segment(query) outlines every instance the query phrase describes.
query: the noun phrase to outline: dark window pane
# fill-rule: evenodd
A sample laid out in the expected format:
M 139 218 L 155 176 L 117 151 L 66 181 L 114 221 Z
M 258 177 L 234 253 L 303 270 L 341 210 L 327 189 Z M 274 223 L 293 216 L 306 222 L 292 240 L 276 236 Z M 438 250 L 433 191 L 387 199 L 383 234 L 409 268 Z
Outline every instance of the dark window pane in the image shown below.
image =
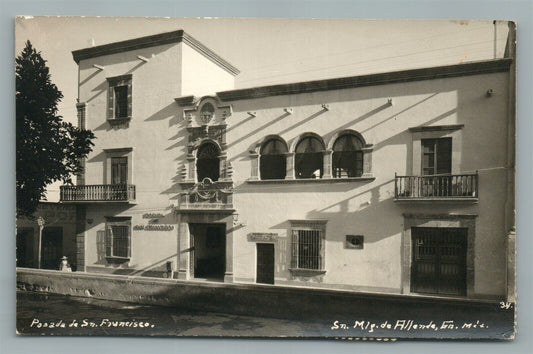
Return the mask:
M 437 146 L 437 174 L 447 174 L 451 173 L 451 166 L 452 144 L 452 138 L 444 138 L 438 139 Z
M 333 146 L 333 150 L 336 151 L 358 151 L 362 149 L 362 143 L 359 138 L 354 135 L 343 135 L 336 140 Z
M 443 174 L 447 174 L 451 173 L 452 138 L 440 138 L 438 139 L 422 139 L 422 171 L 424 175 Z
M 112 157 L 111 160 L 111 184 L 127 184 L 127 157 Z
M 202 181 L 205 177 L 209 178 L 213 181 L 218 181 L 220 172 L 219 170 L 220 166 L 218 157 L 219 153 L 218 149 L 215 145 L 211 143 L 203 144 L 199 149 L 197 157 L 197 169 L 198 181 Z
M 333 145 L 333 159 L 332 163 L 333 173 L 333 177 L 337 178 L 346 177 L 360 177 L 363 172 L 363 154 L 361 150 L 363 145 L 359 138 L 353 135 L 345 135 L 338 138 Z
M 306 137 L 299 142 L 296 148 L 296 153 L 310 153 L 314 152 L 323 151 L 324 149 L 323 144 L 317 138 L 313 137 Z
M 321 178 L 323 174 L 323 154 L 324 148 L 322 143 L 316 137 L 306 137 L 300 141 L 296 147 L 295 162 L 295 166 L 296 178 Z
M 284 179 L 286 175 L 286 158 L 285 153 L 288 151 L 285 145 L 282 141 L 275 139 L 271 139 L 262 145 L 260 153 L 261 153 L 260 160 L 260 173 L 261 179 Z
M 363 160 L 361 151 L 350 151 L 346 152 L 333 152 L 333 178 L 352 177 L 360 177 L 363 173 Z
M 295 164 L 296 178 L 321 178 L 323 175 L 323 152 L 316 153 L 305 153 L 295 154 Z
M 287 152 L 287 150 L 285 146 L 281 141 L 276 139 L 272 139 L 263 144 L 260 151 L 261 155 L 283 154 Z
M 128 86 L 118 86 L 114 88 L 115 102 L 115 118 L 123 118 L 128 117 Z
M 260 158 L 260 175 L 262 180 L 271 179 L 284 179 L 286 175 L 286 155 L 262 155 Z

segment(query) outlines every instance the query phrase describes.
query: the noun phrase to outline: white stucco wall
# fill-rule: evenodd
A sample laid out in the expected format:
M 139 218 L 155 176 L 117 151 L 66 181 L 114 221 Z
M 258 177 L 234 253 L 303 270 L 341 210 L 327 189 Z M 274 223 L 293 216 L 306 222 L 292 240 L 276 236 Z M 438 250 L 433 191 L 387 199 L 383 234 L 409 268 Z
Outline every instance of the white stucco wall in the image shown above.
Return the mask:
M 239 220 L 233 231 L 233 275 L 236 282 L 256 282 L 256 242 L 249 241 L 247 235 L 256 232 L 277 233 L 279 237 L 275 244 L 275 283 L 282 284 L 316 286 L 389 293 L 402 291 L 402 248 L 404 235 L 404 214 L 477 214 L 474 251 L 474 295 L 497 296 L 505 294 L 506 274 L 504 212 L 506 196 L 507 117 L 508 73 L 489 74 L 241 100 L 219 103 L 232 106 L 233 113 L 227 120 L 227 157 L 233 168 L 234 193 L 233 202 Z M 185 44 L 156 47 L 85 60 L 80 63 L 80 102 L 87 102 L 87 127 L 96 133 L 95 147 L 87 162 L 86 184 L 104 184 L 106 154 L 103 149 L 132 147 L 132 184 L 136 184 L 137 196 L 135 205 L 92 205 L 87 208 L 88 225 L 85 240 L 86 266 L 104 268 L 107 264 L 102 261 L 100 240 L 106 216 L 131 216 L 133 225 L 148 224 L 142 214 L 159 213 L 164 215 L 159 224 L 177 224 L 172 206 L 177 204 L 181 169 L 186 163 L 188 135 L 182 109 L 173 98 L 189 95 L 212 95 L 216 92 L 233 88 L 233 76 Z M 321 135 L 326 145 L 336 132 L 345 129 L 357 130 L 372 147 L 372 173 L 376 179 L 363 181 L 274 183 L 247 183 L 251 173 L 250 149 L 269 134 L 279 135 L 291 146 L 305 131 Z M 452 172 L 457 174 L 479 171 L 479 203 L 394 203 L 394 175 L 420 175 L 418 138 L 408 127 L 465 124 L 460 130 L 437 133 L 454 138 Z M 290 219 L 326 219 L 325 275 L 314 277 L 293 277 L 290 271 Z M 132 257 L 127 267 L 138 270 L 159 267 L 169 260 L 178 264 L 178 237 L 178 226 L 170 231 L 132 231 Z M 131 121 L 127 127 L 111 127 L 106 121 L 107 95 L 107 77 L 122 75 L 132 73 L 133 108 Z M 364 235 L 364 249 L 347 249 L 344 245 L 346 235 Z M 147 63 L 137 60 L 137 54 L 150 59 Z M 92 63 L 104 66 L 103 72 L 93 68 Z M 488 89 L 494 90 L 491 98 L 484 95 Z M 293 114 L 286 114 L 283 108 L 293 108 Z M 329 104 L 329 111 L 324 111 L 321 104 Z M 256 112 L 253 118 L 246 112 Z
M 181 95 L 184 96 L 190 95 L 201 96 L 211 94 L 218 91 L 229 90 L 234 89 L 234 75 L 219 66 L 199 52 L 185 43 L 180 43 L 177 45 L 181 48 L 182 62 L 182 67 L 181 86 L 182 90 Z
M 106 216 L 125 216 L 132 217 L 131 260 L 120 267 L 139 269 L 148 269 L 162 265 L 167 261 L 172 261 L 175 268 L 177 264 L 177 227 L 170 231 L 155 231 L 135 230 L 134 225 L 146 225 L 150 220 L 142 216 L 148 213 L 159 213 L 165 215 L 156 223 L 176 225 L 172 205 L 176 203 L 177 194 L 180 190 L 177 181 L 178 170 L 183 165 L 187 151 L 187 137 L 182 113 L 174 99 L 186 95 L 199 92 L 199 87 L 215 91 L 233 88 L 233 76 L 188 46 L 179 43 L 151 47 L 143 49 L 82 60 L 79 65 L 79 101 L 86 103 L 86 127 L 95 133 L 94 147 L 86 162 L 85 184 L 108 184 L 110 175 L 108 157 L 104 149 L 132 148 L 128 183 L 136 186 L 136 203 L 116 205 L 108 203 L 87 206 L 87 219 L 92 220 L 87 226 L 85 241 L 86 266 L 104 268 L 107 263 L 103 257 L 101 239 Z M 132 74 L 132 118 L 127 125 L 111 126 L 107 121 L 107 78 L 127 74 Z M 138 59 L 139 55 L 150 60 L 145 62 Z M 96 69 L 93 64 L 103 66 L 104 70 Z
M 232 103 L 234 112 L 228 123 L 228 156 L 234 168 L 235 193 L 234 205 L 244 226 L 234 232 L 234 272 L 236 281 L 255 281 L 255 243 L 247 241 L 247 234 L 253 232 L 276 232 L 281 236 L 276 246 L 276 282 L 294 282 L 288 269 L 290 265 L 290 219 L 327 219 L 326 238 L 325 274 L 322 286 L 339 286 L 371 291 L 401 292 L 403 213 L 422 214 L 477 214 L 475 250 L 475 293 L 486 295 L 503 295 L 505 290 L 505 253 L 498 250 L 504 249 L 506 231 L 503 226 L 506 181 L 504 168 L 507 148 L 507 73 L 491 74 L 303 94 L 236 101 Z M 376 180 L 333 183 L 252 184 L 245 182 L 250 176 L 251 165 L 248 156 L 248 149 L 269 134 L 279 134 L 290 146 L 301 133 L 314 132 L 322 136 L 326 143 L 335 132 L 343 129 L 353 129 L 361 133 L 368 143 L 374 144 L 372 168 Z M 453 173 L 479 172 L 479 204 L 456 203 L 402 204 L 394 202 L 394 175 L 421 174 L 413 166 L 413 139 L 409 126 L 465 124 L 459 133 L 441 132 L 458 136 L 462 151 L 454 150 Z M 365 235 L 364 250 L 345 249 L 343 243 L 347 234 Z M 293 115 L 284 115 L 283 107 L 293 107 Z M 251 119 L 246 111 L 257 111 L 257 117 Z M 329 103 L 330 111 L 322 111 L 322 103 Z M 485 97 L 488 88 L 495 90 L 493 96 Z M 393 106 L 387 106 L 387 98 L 392 98 Z

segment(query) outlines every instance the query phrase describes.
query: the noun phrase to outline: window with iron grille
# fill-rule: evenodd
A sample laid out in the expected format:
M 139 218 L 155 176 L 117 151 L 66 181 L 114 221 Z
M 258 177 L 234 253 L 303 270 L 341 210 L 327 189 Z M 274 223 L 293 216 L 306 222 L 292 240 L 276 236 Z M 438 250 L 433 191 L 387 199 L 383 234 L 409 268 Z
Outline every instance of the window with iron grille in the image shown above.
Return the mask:
M 291 260 L 291 269 L 311 270 L 315 270 L 319 271 L 324 270 L 324 250 L 325 228 L 325 221 L 292 221 L 292 234 L 291 247 L 292 251 Z
M 130 258 L 131 254 L 131 218 L 127 217 L 106 217 L 106 257 L 121 258 Z

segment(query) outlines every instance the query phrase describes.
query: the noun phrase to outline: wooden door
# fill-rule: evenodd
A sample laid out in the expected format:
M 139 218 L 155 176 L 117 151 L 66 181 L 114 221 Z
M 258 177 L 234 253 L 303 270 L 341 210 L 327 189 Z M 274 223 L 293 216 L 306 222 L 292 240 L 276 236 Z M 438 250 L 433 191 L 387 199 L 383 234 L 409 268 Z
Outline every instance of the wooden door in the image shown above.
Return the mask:
M 467 228 L 434 228 L 414 227 L 412 230 L 412 255 L 411 278 L 411 292 L 445 295 L 457 295 L 462 296 L 466 295 L 466 266 L 467 232 Z
M 34 256 L 34 232 L 33 228 L 23 228 L 17 230 L 16 239 L 16 267 L 35 267 Z
M 258 243 L 257 246 L 257 270 L 256 279 L 257 283 L 274 284 L 274 258 L 275 254 L 274 249 L 274 244 Z
M 41 269 L 59 269 L 59 263 L 60 265 L 63 249 L 63 232 L 62 228 L 58 227 L 45 227 L 42 232 L 41 259 Z

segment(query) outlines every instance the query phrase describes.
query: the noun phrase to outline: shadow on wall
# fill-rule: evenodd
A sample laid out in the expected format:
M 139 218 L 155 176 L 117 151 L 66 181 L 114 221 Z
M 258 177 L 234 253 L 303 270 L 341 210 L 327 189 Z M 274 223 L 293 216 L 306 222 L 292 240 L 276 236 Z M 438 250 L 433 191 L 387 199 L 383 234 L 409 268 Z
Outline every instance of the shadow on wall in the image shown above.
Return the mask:
M 80 87 L 88 83 L 92 79 L 101 74 L 101 78 L 97 85 L 90 90 L 94 94 L 84 102 L 88 104 L 102 94 L 107 95 L 108 86 L 107 78 L 105 72 L 94 67 L 95 72 L 89 74 L 86 78 L 79 82 Z M 151 58 L 160 54 L 170 49 L 169 45 L 163 48 L 153 47 L 139 50 L 136 54 L 147 58 Z M 131 58 L 130 62 L 136 63 L 127 71 L 112 76 L 133 74 L 136 71 L 143 66 L 150 64 L 140 60 L 136 56 Z M 123 63 L 126 61 L 122 55 L 108 57 L 106 58 L 105 62 L 98 62 L 92 63 L 104 66 L 110 66 Z M 108 130 L 114 129 L 105 120 L 103 123 L 94 129 L 94 131 L 105 130 L 110 131 Z M 107 105 L 107 99 L 105 104 Z
M 341 126 L 337 127 L 333 130 L 325 134 L 320 134 L 324 141 L 328 141 L 330 137 L 339 131 L 350 128 L 353 128 L 354 125 L 375 115 L 391 106 L 389 103 L 385 103 Z M 395 119 L 402 114 L 427 101 L 437 96 L 441 92 L 436 92 L 421 100 L 384 119 L 359 133 L 363 134 L 383 124 L 392 119 Z M 293 126 L 274 133 L 281 136 L 303 124 L 307 123 L 316 118 L 326 111 L 322 110 L 296 123 Z M 286 117 L 286 115 L 282 115 L 248 134 L 229 144 L 228 146 L 234 145 L 247 138 L 276 123 L 281 119 Z M 430 125 L 437 121 L 445 118 L 457 112 L 456 108 L 451 110 L 440 115 L 425 123 L 424 125 Z M 238 159 L 245 160 L 249 153 L 246 151 L 228 158 L 230 162 Z M 228 131 L 229 131 L 241 125 L 250 121 L 252 125 L 251 119 L 246 119 L 229 128 Z M 262 140 L 263 136 L 256 140 L 258 140 Z M 289 145 L 292 144 L 288 141 Z
M 93 264 L 100 265 L 108 265 L 111 267 L 118 267 L 122 264 L 110 262 L 106 257 L 106 236 L 105 225 L 104 228 L 96 231 L 96 239 L 97 261 Z M 174 224 L 175 222 L 173 208 L 170 206 L 166 208 L 170 211 L 161 217 L 154 216 L 155 213 L 148 212 L 143 214 L 143 219 L 138 223 L 144 227 L 147 225 L 160 225 Z M 133 274 L 145 272 L 155 267 L 160 267 L 163 262 L 178 254 L 170 256 L 156 262 L 149 266 L 145 267 L 140 270 L 138 269 L 134 269 L 135 265 L 127 268 L 122 267 L 113 272 L 115 274 Z M 149 230 L 144 232 L 150 232 Z
M 180 119 L 179 118 L 178 114 L 180 111 L 178 104 L 174 101 L 151 115 L 144 120 L 145 122 L 165 120 L 165 119 L 169 119 L 169 127 L 170 127 L 178 123 Z
M 102 265 L 107 264 L 109 267 L 104 268 L 106 273 L 136 277 L 147 277 L 168 278 L 172 276 L 171 272 L 177 272 L 176 258 L 178 253 L 170 255 L 142 268 L 135 268 L 135 264 L 128 268 L 121 266 L 126 263 L 117 263 L 107 262 L 105 258 L 105 240 L 102 247 L 100 244 L 98 246 L 103 248 L 103 257 L 100 261 L 100 253 L 98 257 L 99 261 L 94 264 Z M 105 231 L 104 233 L 103 237 L 105 237 Z
M 231 147 L 248 138 L 263 130 L 267 127 L 274 124 L 279 121 L 290 115 L 289 113 L 285 113 L 266 123 L 246 134 L 231 142 L 227 144 L 227 148 L 229 149 Z M 233 128 L 228 128 L 227 131 L 228 132 Z M 240 125 L 238 123 L 236 126 Z

